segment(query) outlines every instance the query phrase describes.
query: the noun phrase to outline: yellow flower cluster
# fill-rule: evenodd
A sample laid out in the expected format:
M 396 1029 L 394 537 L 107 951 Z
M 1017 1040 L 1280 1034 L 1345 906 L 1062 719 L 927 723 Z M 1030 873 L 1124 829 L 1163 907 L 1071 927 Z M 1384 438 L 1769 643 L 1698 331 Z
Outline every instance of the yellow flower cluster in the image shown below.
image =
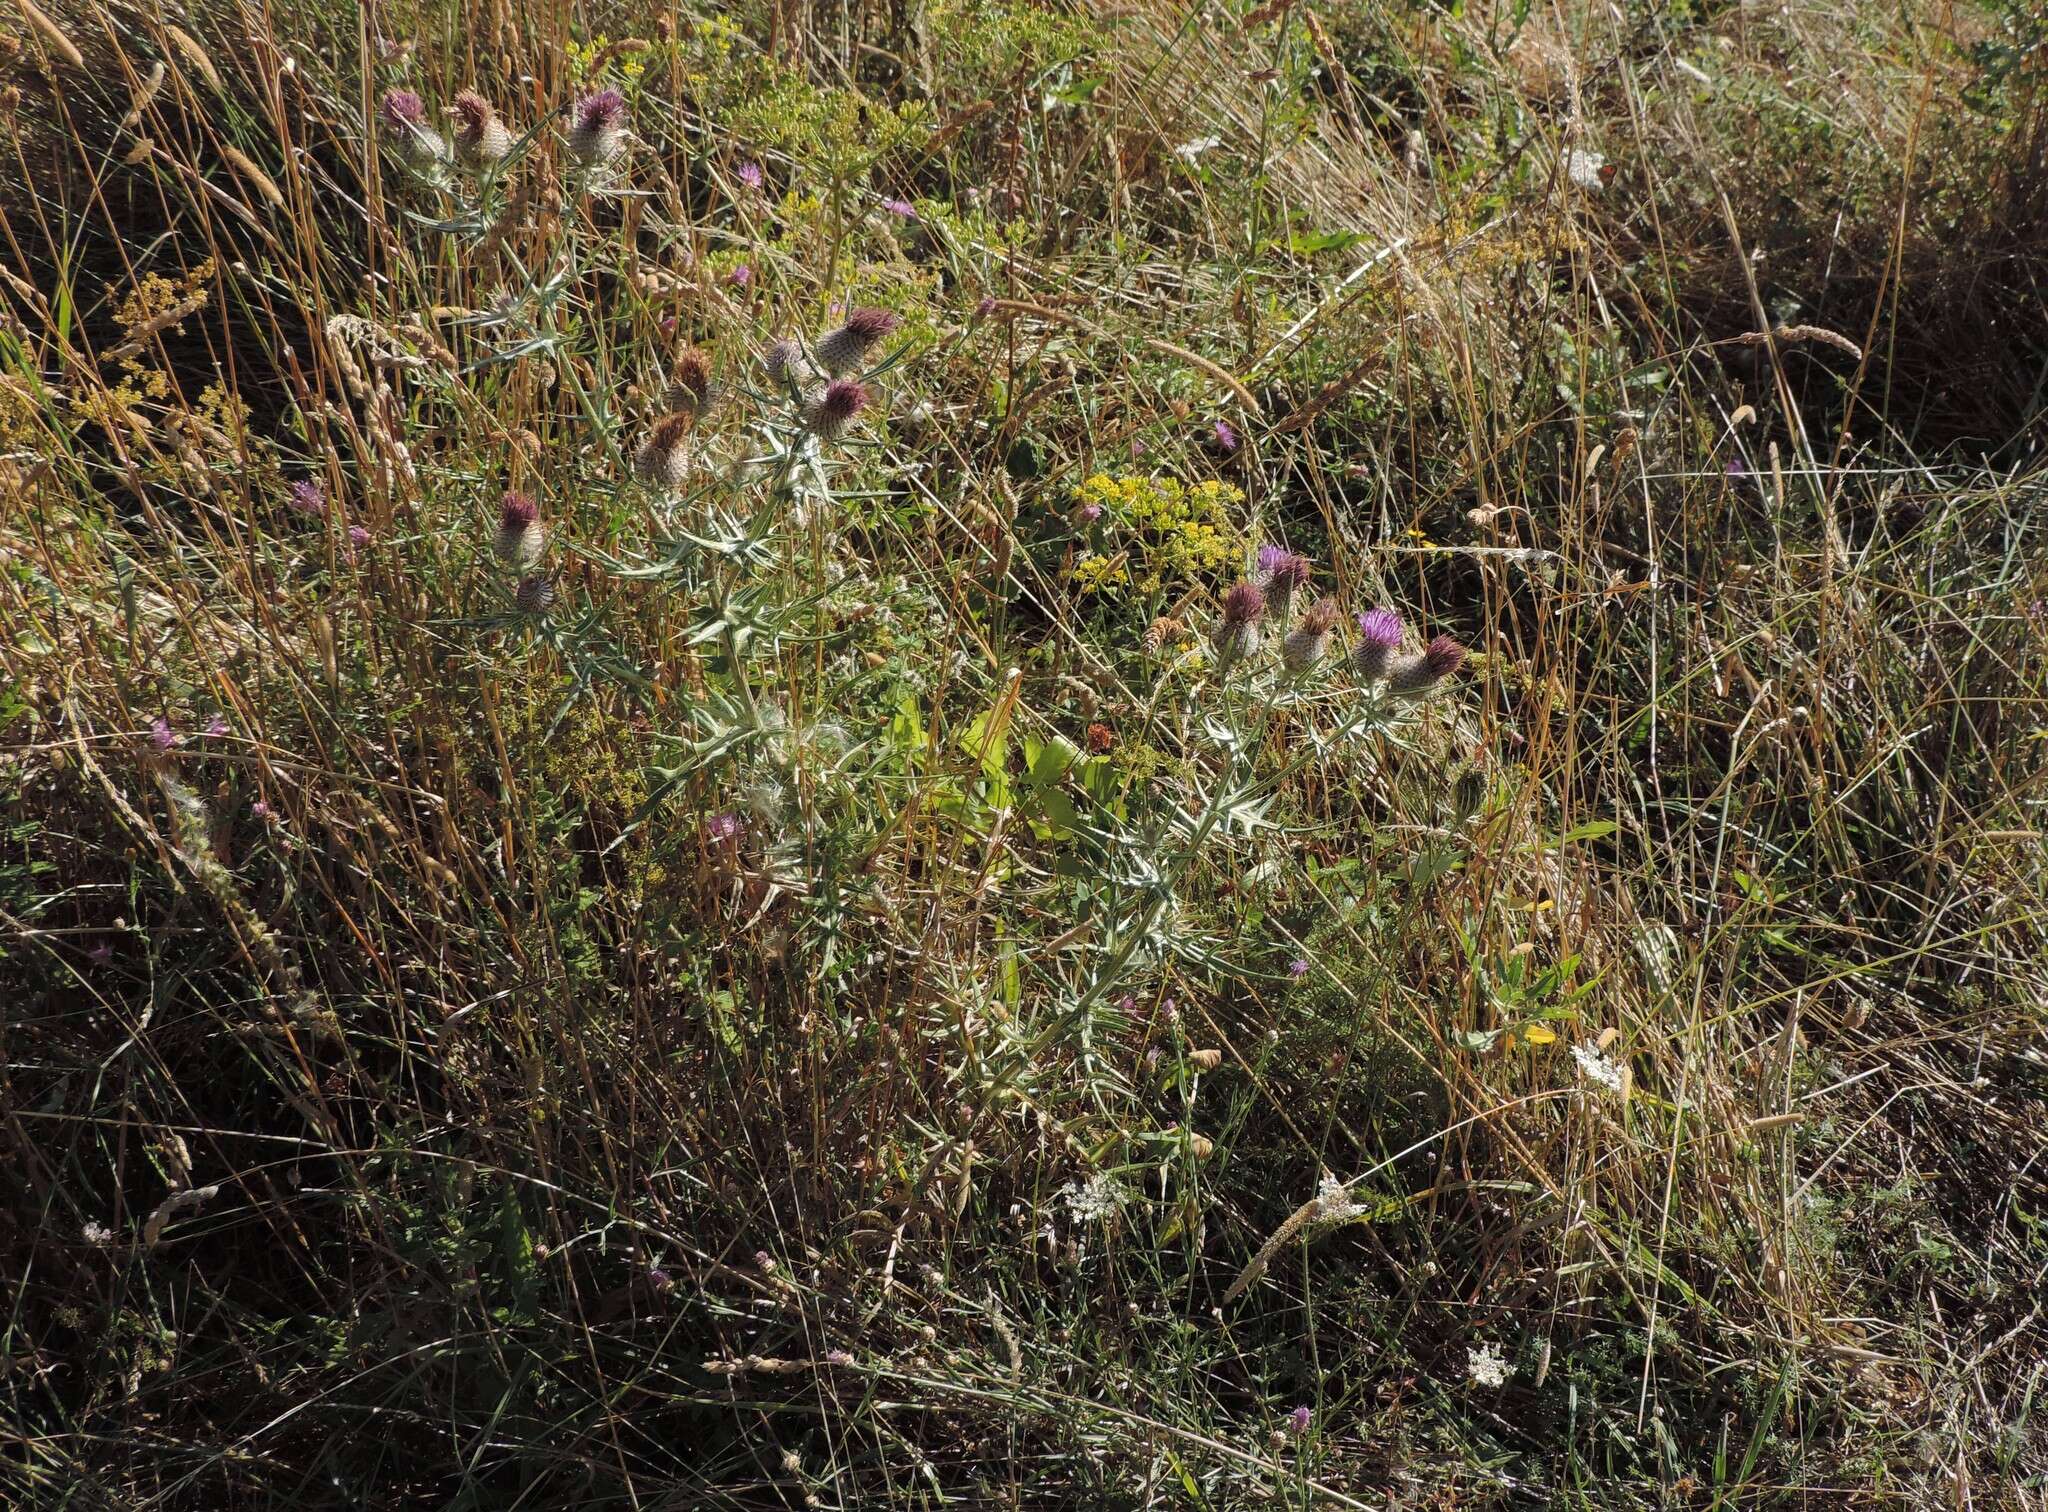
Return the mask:
M 1129 584 L 1148 596 L 1171 584 L 1186 583 L 1231 570 L 1241 558 L 1242 542 L 1231 513 L 1245 498 L 1241 490 L 1213 479 L 1189 486 L 1167 476 L 1095 474 L 1075 487 L 1076 508 L 1099 507 L 1105 520 L 1117 528 L 1118 545 L 1124 549 L 1117 557 L 1083 556 L 1072 569 L 1073 580 L 1081 592 L 1103 592 Z

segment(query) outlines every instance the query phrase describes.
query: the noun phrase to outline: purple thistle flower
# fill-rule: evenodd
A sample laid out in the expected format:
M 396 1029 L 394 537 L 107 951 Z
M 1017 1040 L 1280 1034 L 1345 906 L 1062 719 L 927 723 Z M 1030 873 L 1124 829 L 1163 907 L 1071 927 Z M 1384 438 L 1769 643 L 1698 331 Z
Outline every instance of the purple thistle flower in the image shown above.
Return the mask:
M 739 165 L 735 174 L 743 186 L 750 190 L 758 192 L 762 189 L 764 182 L 763 171 L 758 164 L 750 161 Z
M 1081 506 L 1076 512 L 1076 518 L 1080 524 L 1086 526 L 1095 524 L 1101 519 L 1103 512 L 1102 506 L 1095 503 L 1091 503 Z
M 1223 600 L 1222 618 L 1214 637 L 1220 671 L 1226 672 L 1239 660 L 1256 652 L 1259 645 L 1259 623 L 1266 610 L 1265 596 L 1255 582 L 1241 580 L 1227 592 Z
M 1310 607 L 1282 642 L 1282 663 L 1290 674 L 1300 676 L 1324 658 L 1339 618 L 1337 606 L 1328 599 L 1321 599 Z
M 915 206 L 909 201 L 899 198 L 885 198 L 880 203 L 882 209 L 892 215 L 905 219 L 914 220 L 918 218 Z
M 360 525 L 351 525 L 347 532 L 347 537 L 351 547 L 357 550 L 367 549 L 371 543 L 373 538 L 371 532 L 366 528 Z
M 984 320 L 995 313 L 999 302 L 992 296 L 984 296 L 977 304 L 974 314 L 974 320 L 979 321 Z
M 1289 1424 L 1292 1432 L 1298 1436 L 1307 1435 L 1312 1421 L 1312 1410 L 1306 1405 L 1298 1405 L 1289 1416 Z
M 274 812 L 271 805 L 264 799 L 256 799 L 250 806 L 250 812 L 252 816 L 262 821 L 268 822 L 273 816 Z
M 511 150 L 512 138 L 490 102 L 476 91 L 464 90 L 456 95 L 450 112 L 457 121 L 454 143 L 458 157 L 471 167 L 488 167 L 502 160 Z
M 871 399 L 870 391 L 856 380 L 840 379 L 831 383 L 807 409 L 806 422 L 810 430 L 824 441 L 835 440 L 853 419 L 867 407 Z
M 1305 959 L 1297 958 L 1289 963 L 1288 970 L 1290 976 L 1297 980 L 1306 976 L 1310 969 L 1310 963 Z
M 713 815 L 704 823 L 705 837 L 715 843 L 731 842 L 739 839 L 744 827 L 744 822 L 738 814 L 728 811 Z
M 180 738 L 174 731 L 167 717 L 159 716 L 152 722 L 150 734 L 151 741 L 159 752 L 168 752 L 179 743 Z
M 494 552 L 507 566 L 526 567 L 538 561 L 545 546 L 545 531 L 538 518 L 538 507 L 531 497 L 515 489 L 503 494 L 498 528 L 493 543 Z
M 1354 654 L 1354 661 L 1359 675 L 1368 680 L 1375 680 L 1384 676 L 1393 653 L 1400 644 L 1403 632 L 1400 617 L 1392 609 L 1378 608 L 1359 615 L 1356 619 L 1362 638 Z
M 394 88 L 386 91 L 380 103 L 379 114 L 385 129 L 402 141 L 410 152 L 423 159 L 438 159 L 446 153 L 446 146 L 439 134 L 428 124 L 424 103 L 415 91 Z
M 876 344 L 893 332 L 901 323 L 900 317 L 889 311 L 872 307 L 852 309 L 842 324 L 819 340 L 815 351 L 829 375 L 836 377 L 862 364 Z
M 750 285 L 752 278 L 752 267 L 748 264 L 743 263 L 735 266 L 729 274 L 729 281 L 736 286 L 743 287 Z
M 1240 439 L 1236 431 L 1227 420 L 1218 418 L 1212 428 L 1213 443 L 1216 449 L 1225 454 L 1234 453 L 1238 447 Z
M 421 97 L 414 91 L 392 87 L 384 93 L 380 106 L 380 115 L 385 124 L 394 129 L 425 126 L 426 121 L 425 107 Z
M 314 518 L 324 517 L 328 509 L 328 501 L 323 487 L 317 480 L 303 479 L 293 482 L 290 486 L 288 495 L 290 504 L 295 510 Z
M 573 106 L 568 142 L 570 152 L 584 166 L 595 166 L 607 162 L 618 154 L 624 142 L 626 111 L 624 96 L 615 88 L 607 88 L 580 98 Z
M 1260 548 L 1257 559 L 1258 579 L 1277 613 L 1284 615 L 1290 606 L 1293 594 L 1309 582 L 1313 566 L 1306 557 L 1274 544 Z
M 1463 666 L 1466 656 L 1465 647 L 1452 636 L 1438 636 L 1430 641 L 1421 653 L 1396 665 L 1389 674 L 1389 690 L 1401 697 L 1419 697 Z
M 229 726 L 224 716 L 217 712 L 209 718 L 203 732 L 207 738 L 216 739 L 226 736 L 229 732 Z

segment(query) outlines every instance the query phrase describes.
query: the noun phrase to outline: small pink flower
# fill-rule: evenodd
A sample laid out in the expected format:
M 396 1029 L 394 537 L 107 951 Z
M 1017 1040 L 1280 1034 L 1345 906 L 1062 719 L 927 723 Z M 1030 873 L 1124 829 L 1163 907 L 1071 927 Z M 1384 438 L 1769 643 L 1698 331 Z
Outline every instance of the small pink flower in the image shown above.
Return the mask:
M 1298 1436 L 1305 1435 L 1309 1430 L 1312 1419 L 1312 1410 L 1306 1405 L 1298 1405 L 1289 1416 L 1289 1424 L 1293 1433 Z
M 737 170 L 737 177 L 748 190 L 758 191 L 762 189 L 764 181 L 763 171 L 757 163 L 749 162 L 740 165 Z
M 1083 525 L 1093 525 L 1101 519 L 1103 512 L 1102 505 L 1090 503 L 1082 506 L 1076 513 L 1077 520 Z
M 914 220 L 918 218 L 916 208 L 911 202 L 898 198 L 886 198 L 881 201 L 881 208 L 892 215 L 905 219 Z
M 742 263 L 734 267 L 729 276 L 730 282 L 736 286 L 743 287 L 750 285 L 752 278 L 752 270 L 750 265 Z
M 258 798 L 250 806 L 250 814 L 263 822 L 268 822 L 274 817 L 274 811 L 267 801 Z
M 178 744 L 180 737 L 176 734 L 167 718 L 159 715 L 151 724 L 151 741 L 160 752 L 167 752 Z
M 1233 453 L 1239 446 L 1239 435 L 1228 421 L 1220 418 L 1214 422 L 1212 430 L 1213 441 L 1216 449 L 1226 454 Z
M 351 547 L 357 550 L 363 550 L 368 548 L 373 538 L 370 531 L 361 525 L 351 525 L 348 530 L 347 535 Z
M 207 738 L 218 739 L 226 736 L 229 732 L 229 726 L 222 714 L 216 713 L 210 717 L 203 733 Z
M 1305 959 L 1298 958 L 1290 962 L 1288 969 L 1290 976 L 1298 980 L 1306 975 L 1310 969 L 1310 963 Z

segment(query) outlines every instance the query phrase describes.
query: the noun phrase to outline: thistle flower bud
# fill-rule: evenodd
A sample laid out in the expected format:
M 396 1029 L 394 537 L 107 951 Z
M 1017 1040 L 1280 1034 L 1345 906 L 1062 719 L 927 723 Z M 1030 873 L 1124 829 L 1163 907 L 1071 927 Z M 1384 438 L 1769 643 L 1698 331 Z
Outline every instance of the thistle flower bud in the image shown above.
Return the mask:
M 1337 606 L 1328 599 L 1322 599 L 1310 606 L 1283 641 L 1281 651 L 1283 665 L 1290 674 L 1300 676 L 1324 658 L 1339 617 Z
M 1259 581 L 1275 613 L 1285 616 L 1294 593 L 1309 582 L 1313 567 L 1307 558 L 1279 546 L 1270 545 L 1260 548 L 1257 560 Z
M 1266 610 L 1265 597 L 1256 583 L 1240 580 L 1224 596 L 1222 618 L 1214 637 L 1220 671 L 1226 672 L 1239 660 L 1255 653 L 1259 646 L 1259 623 Z
M 502 499 L 498 526 L 493 543 L 494 554 L 505 564 L 517 568 L 529 567 L 538 562 L 545 547 L 545 530 L 538 518 L 538 509 L 534 499 L 521 492 L 513 490 L 505 493 Z
M 1463 666 L 1466 653 L 1461 643 L 1451 636 L 1438 636 L 1431 641 L 1422 652 L 1393 666 L 1388 679 L 1389 690 L 1398 696 L 1412 698 L 1421 696 Z
M 658 487 L 679 488 L 688 476 L 687 438 L 694 425 L 694 413 L 680 410 L 659 420 L 638 450 L 634 460 L 634 473 L 643 483 Z
M 716 397 L 709 355 L 693 345 L 678 353 L 671 366 L 671 380 L 664 397 L 673 411 L 701 414 L 710 409 Z
M 401 143 L 408 153 L 419 159 L 440 159 L 446 155 L 447 147 L 440 135 L 428 123 L 424 103 L 415 91 L 393 88 L 386 91 L 380 102 L 379 115 L 384 128 Z
M 623 147 L 625 135 L 626 108 L 623 96 L 617 89 L 608 88 L 580 98 L 574 103 L 567 141 L 570 152 L 584 167 L 595 166 L 611 161 Z
M 856 380 L 840 379 L 828 385 L 820 396 L 809 405 L 806 412 L 806 423 L 810 430 L 820 438 L 827 441 L 835 440 L 853 419 L 867 407 L 871 399 L 870 392 Z
M 453 144 L 460 161 L 473 168 L 487 168 L 499 163 L 509 152 L 512 145 L 511 135 L 488 100 L 474 91 L 465 90 L 456 95 L 450 113 L 457 122 Z
M 514 598 L 516 606 L 523 613 L 536 616 L 547 614 L 555 602 L 556 590 L 552 576 L 544 572 L 535 572 L 523 578 L 516 587 Z
M 1479 812 L 1485 802 L 1487 785 L 1483 774 L 1478 768 L 1468 766 L 1460 772 L 1454 782 L 1451 793 L 1452 829 L 1461 828 Z
M 1353 657 L 1359 677 L 1369 681 L 1378 679 L 1386 675 L 1389 663 L 1402 638 L 1402 626 L 1399 616 L 1393 610 L 1382 608 L 1366 612 L 1356 617 L 1361 639 Z
M 835 377 L 864 364 L 871 350 L 901 324 L 900 317 L 889 311 L 871 307 L 853 309 L 842 325 L 818 340 L 816 351 L 828 374 Z
M 793 338 L 785 336 L 777 339 L 762 357 L 764 368 L 773 380 L 782 381 L 800 373 L 804 365 L 804 357 L 799 343 Z

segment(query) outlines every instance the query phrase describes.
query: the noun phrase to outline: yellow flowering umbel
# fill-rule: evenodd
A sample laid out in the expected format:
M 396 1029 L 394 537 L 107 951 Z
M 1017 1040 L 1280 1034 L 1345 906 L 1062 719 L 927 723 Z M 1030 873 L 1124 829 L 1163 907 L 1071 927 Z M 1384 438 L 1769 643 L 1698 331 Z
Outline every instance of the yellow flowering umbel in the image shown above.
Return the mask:
M 1127 584 L 1148 597 L 1168 586 L 1213 579 L 1233 569 L 1241 557 L 1240 535 L 1232 519 L 1233 509 L 1244 501 L 1241 489 L 1212 479 L 1190 486 L 1168 476 L 1095 474 L 1076 487 L 1073 500 L 1077 511 L 1100 510 L 1086 518 L 1099 519 L 1125 554 L 1116 573 L 1088 565 L 1099 558 L 1085 557 L 1074 568 L 1077 586 L 1102 593 Z

